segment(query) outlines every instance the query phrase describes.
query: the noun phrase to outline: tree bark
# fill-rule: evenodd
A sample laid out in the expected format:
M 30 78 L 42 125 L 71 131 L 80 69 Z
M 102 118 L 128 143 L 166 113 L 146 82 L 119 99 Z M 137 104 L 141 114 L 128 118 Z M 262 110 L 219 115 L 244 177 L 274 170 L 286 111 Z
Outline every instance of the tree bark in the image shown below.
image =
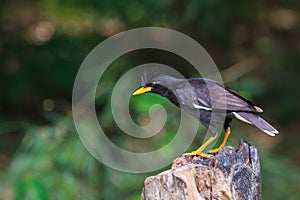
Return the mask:
M 199 156 L 184 156 L 179 157 L 173 161 L 172 169 L 168 170 L 157 175 L 146 178 L 142 194 L 142 200 L 179 200 L 210 199 L 243 200 L 262 200 L 261 187 L 260 165 L 257 147 L 251 146 L 246 140 L 241 140 L 237 150 L 229 146 L 226 147 L 215 155 L 208 159 L 203 158 Z

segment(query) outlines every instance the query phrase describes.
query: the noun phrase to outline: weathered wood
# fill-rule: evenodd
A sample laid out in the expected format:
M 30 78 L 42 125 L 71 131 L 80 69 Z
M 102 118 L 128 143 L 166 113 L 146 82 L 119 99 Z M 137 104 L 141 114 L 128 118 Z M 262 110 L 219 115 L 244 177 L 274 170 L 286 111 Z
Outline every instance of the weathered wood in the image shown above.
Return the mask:
M 217 154 L 209 159 L 205 159 L 199 156 L 192 157 L 188 156 L 182 156 L 173 161 L 172 169 L 166 171 L 154 176 L 148 177 L 145 181 L 142 195 L 142 200 L 171 200 L 218 199 L 247 200 L 262 200 L 261 189 L 260 165 L 258 153 L 256 147 L 252 146 L 245 140 L 241 140 L 238 149 L 236 150 L 232 147 L 227 146 Z

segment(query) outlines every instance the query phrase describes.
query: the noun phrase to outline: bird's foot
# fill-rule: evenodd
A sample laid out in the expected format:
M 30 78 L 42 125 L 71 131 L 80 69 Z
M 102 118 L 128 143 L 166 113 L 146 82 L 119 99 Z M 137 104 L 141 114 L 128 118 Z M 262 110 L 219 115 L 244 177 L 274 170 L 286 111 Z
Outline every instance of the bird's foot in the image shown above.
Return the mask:
M 212 141 L 216 139 L 217 135 L 216 133 L 215 135 L 210 137 L 205 143 L 196 150 L 189 153 L 185 153 L 184 155 L 191 156 L 200 156 L 206 158 L 210 158 L 212 155 L 211 154 L 203 153 L 203 151 Z
M 214 154 L 216 154 L 217 153 L 225 147 L 227 141 L 230 134 L 230 127 L 227 127 L 225 134 L 225 136 L 221 145 L 217 148 L 210 150 L 209 153 Z
M 221 145 L 220 147 L 213 149 L 208 152 L 211 154 L 216 154 L 217 153 L 225 147 Z
M 196 150 L 197 151 L 193 151 L 188 153 L 186 153 L 182 155 L 189 156 L 200 156 L 204 158 L 210 158 L 212 155 L 213 157 L 213 155 L 201 152 L 199 152 Z

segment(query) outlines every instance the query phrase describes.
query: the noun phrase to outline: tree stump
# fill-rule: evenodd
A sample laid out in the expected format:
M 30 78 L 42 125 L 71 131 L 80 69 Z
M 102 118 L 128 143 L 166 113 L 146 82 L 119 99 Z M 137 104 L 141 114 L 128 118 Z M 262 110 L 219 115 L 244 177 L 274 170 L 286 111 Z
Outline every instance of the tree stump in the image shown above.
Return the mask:
M 184 200 L 205 199 L 260 200 L 262 199 L 261 188 L 260 165 L 258 153 L 256 147 L 252 146 L 245 140 L 240 140 L 239 147 L 236 151 L 233 147 L 228 146 L 226 147 L 215 155 L 208 159 L 197 156 L 192 157 L 183 155 L 173 161 L 172 169 L 168 170 L 157 175 L 146 178 L 142 194 L 142 200 Z

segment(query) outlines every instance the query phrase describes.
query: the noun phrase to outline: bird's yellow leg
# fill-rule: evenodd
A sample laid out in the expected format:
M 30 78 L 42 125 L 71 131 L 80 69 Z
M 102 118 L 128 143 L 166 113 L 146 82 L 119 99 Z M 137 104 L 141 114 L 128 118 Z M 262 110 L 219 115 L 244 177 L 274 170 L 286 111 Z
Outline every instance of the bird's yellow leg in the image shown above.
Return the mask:
M 216 136 L 211 136 L 205 143 L 196 150 L 189 153 L 185 153 L 184 155 L 195 156 L 195 155 L 199 155 L 206 158 L 210 158 L 212 155 L 204 153 L 201 152 L 212 142 L 217 138 L 217 134 L 214 135 Z
M 230 132 L 230 128 L 229 126 L 226 130 L 224 138 L 222 144 L 217 148 L 210 150 L 209 153 L 216 153 L 225 147 L 226 144 L 229 137 L 231 130 Z

